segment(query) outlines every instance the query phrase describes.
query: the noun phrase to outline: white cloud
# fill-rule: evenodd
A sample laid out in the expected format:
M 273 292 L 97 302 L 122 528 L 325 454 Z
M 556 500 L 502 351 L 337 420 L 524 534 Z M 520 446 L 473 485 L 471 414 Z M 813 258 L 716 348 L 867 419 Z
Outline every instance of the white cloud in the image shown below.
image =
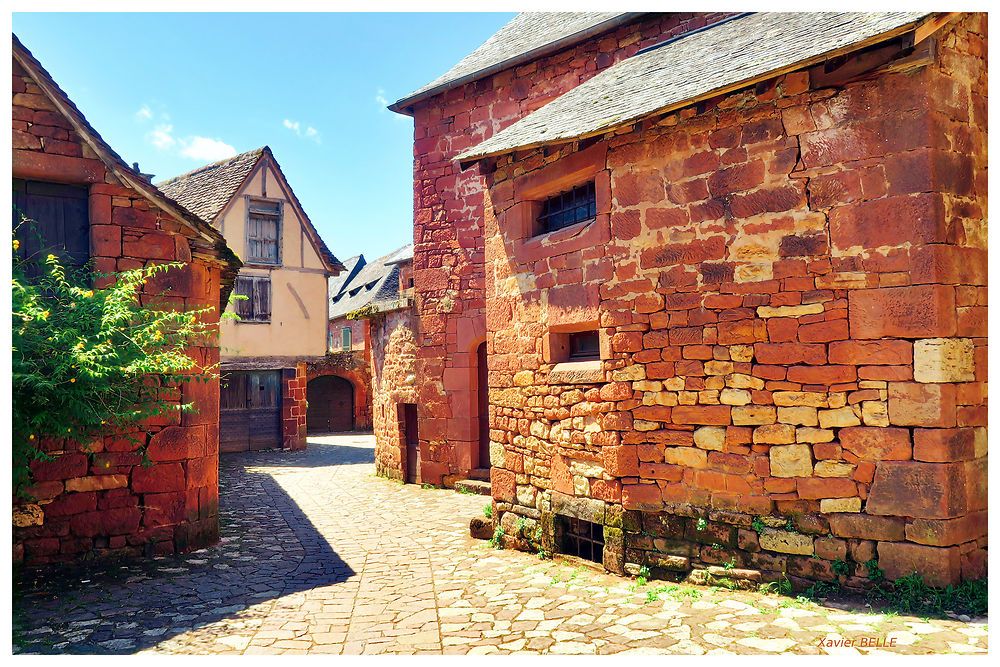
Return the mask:
M 321 137 L 319 131 L 315 128 L 308 125 L 303 133 L 300 122 L 287 119 L 283 119 L 283 125 L 284 127 L 293 131 L 298 136 L 307 138 L 317 143 L 321 143 Z
M 147 121 L 152 119 L 153 115 L 152 111 L 148 105 L 143 105 L 135 114 L 136 118 L 141 121 Z
M 147 138 L 153 145 L 162 150 L 168 150 L 176 144 L 176 140 L 172 135 L 173 126 L 169 124 L 162 124 L 156 126 L 152 131 L 147 134 Z
M 225 159 L 236 155 L 236 149 L 232 146 L 220 140 L 204 137 L 195 136 L 179 141 L 183 147 L 180 152 L 182 156 L 207 162 L 212 162 Z
M 381 108 L 380 111 L 387 111 L 386 107 L 390 104 L 389 100 L 385 98 L 385 89 L 379 88 L 376 93 L 375 100 Z

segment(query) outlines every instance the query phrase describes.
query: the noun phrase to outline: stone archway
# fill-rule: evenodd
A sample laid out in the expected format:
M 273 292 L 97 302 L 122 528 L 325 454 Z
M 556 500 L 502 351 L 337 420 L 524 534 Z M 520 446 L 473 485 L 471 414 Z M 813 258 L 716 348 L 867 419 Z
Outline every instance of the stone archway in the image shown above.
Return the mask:
M 355 430 L 354 398 L 355 388 L 349 380 L 333 375 L 324 375 L 309 381 L 307 385 L 307 400 L 308 406 L 306 418 L 307 434 L 316 434 Z

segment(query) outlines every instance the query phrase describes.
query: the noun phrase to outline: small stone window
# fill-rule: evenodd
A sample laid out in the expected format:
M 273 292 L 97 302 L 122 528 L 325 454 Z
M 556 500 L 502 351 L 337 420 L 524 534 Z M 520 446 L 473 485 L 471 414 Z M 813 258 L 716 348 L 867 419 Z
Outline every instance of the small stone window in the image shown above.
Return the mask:
M 604 537 L 602 525 L 585 521 L 574 517 L 562 517 L 562 533 L 560 547 L 562 553 L 578 557 L 598 563 L 603 563 Z
M 598 331 L 582 331 L 568 334 L 569 350 L 568 361 L 579 361 L 600 360 L 600 345 Z
M 539 233 L 546 233 L 581 222 L 594 219 L 597 214 L 596 194 L 595 183 L 592 181 L 547 199 L 542 204 L 541 214 L 537 218 Z

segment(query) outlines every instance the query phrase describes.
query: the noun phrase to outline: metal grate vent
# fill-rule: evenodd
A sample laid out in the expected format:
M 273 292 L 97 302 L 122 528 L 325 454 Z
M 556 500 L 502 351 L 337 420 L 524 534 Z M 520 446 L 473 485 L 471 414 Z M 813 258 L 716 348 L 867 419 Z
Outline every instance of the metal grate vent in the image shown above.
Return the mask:
M 598 563 L 603 563 L 603 552 L 604 546 L 603 525 L 589 522 L 576 518 L 564 517 L 561 544 L 561 553 L 576 556 Z

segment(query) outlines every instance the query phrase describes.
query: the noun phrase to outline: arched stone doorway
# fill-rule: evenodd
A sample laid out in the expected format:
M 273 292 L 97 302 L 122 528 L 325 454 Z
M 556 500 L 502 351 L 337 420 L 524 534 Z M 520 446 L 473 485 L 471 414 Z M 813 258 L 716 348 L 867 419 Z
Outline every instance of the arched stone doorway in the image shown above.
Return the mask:
M 317 377 L 307 383 L 307 434 L 313 434 L 354 430 L 354 386 L 347 380 L 338 376 L 329 375 Z

